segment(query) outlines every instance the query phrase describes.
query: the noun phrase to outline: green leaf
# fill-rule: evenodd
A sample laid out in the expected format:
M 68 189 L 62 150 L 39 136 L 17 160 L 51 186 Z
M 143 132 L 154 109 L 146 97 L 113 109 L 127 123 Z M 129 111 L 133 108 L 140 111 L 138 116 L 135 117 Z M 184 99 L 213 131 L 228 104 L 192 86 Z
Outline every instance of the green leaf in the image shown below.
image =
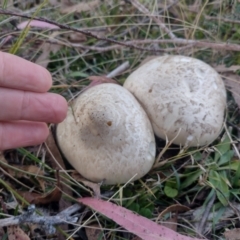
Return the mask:
M 143 216 L 148 218 L 152 218 L 152 214 L 153 216 L 152 212 L 153 211 L 147 208 L 142 208 L 141 210 L 140 208 L 139 214 Z
M 230 194 L 231 194 L 239 201 L 240 201 L 240 197 L 239 199 L 240 193 L 239 189 L 232 189 L 231 191 L 230 189 Z
M 89 77 L 89 74 L 83 73 L 85 72 L 77 71 L 75 72 L 69 72 L 71 73 L 67 74 L 67 77 L 81 77 L 85 78 Z
M 177 196 L 178 194 L 178 190 L 177 189 L 170 186 L 165 185 L 167 186 L 164 187 L 164 191 L 166 195 L 167 196 L 171 198 L 173 198 Z
M 227 135 L 225 135 L 225 137 L 223 141 L 216 146 L 215 145 L 216 150 L 215 152 L 214 161 L 217 162 L 221 156 L 225 153 L 230 150 L 231 145 L 231 141 Z
M 238 171 L 238 170 L 240 167 L 240 161 L 238 160 L 233 160 L 235 161 L 230 161 L 232 162 L 228 165 L 223 166 L 218 168 L 218 170 L 231 170 Z
M 139 213 L 140 208 L 139 204 L 135 203 L 132 203 L 129 207 L 129 209 L 135 212 Z
M 221 156 L 219 161 L 218 164 L 220 166 L 230 162 L 233 156 L 234 156 L 234 151 L 232 150 L 230 150 L 228 151 Z
M 240 164 L 239 160 L 237 160 L 238 164 L 238 167 L 236 168 L 236 172 L 232 180 L 232 184 L 235 186 L 238 186 L 239 187 L 240 173 Z
M 196 180 L 197 182 L 197 180 L 202 173 L 202 171 L 203 170 L 199 169 L 198 170 L 185 175 L 183 175 L 187 178 L 182 182 L 181 187 L 181 189 L 183 189 L 189 186 L 195 182 Z
M 223 176 L 219 175 L 219 173 L 215 171 L 211 170 L 209 176 L 209 180 L 210 182 L 216 190 L 216 193 L 219 200 L 224 206 L 226 206 L 228 205 L 229 195 L 230 197 L 229 187 L 226 180 Z
M 200 151 L 196 152 L 193 154 L 193 157 L 195 161 L 199 161 L 202 160 L 202 155 Z

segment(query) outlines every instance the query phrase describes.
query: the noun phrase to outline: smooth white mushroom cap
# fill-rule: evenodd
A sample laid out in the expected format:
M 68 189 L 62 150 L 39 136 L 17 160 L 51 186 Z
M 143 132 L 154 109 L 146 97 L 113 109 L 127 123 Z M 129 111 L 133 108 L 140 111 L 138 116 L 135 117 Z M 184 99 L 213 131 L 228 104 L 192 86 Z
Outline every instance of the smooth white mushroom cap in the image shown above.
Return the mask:
M 58 145 L 66 158 L 77 171 L 86 178 L 94 182 L 98 182 L 105 180 L 104 184 L 112 184 L 125 183 L 134 177 L 133 181 L 140 178 L 149 172 L 154 162 L 156 148 L 154 135 L 151 124 L 145 112 L 132 94 L 124 88 L 116 84 L 104 83 L 90 88 L 81 94 L 74 102 L 68 113 L 67 117 L 62 123 L 58 124 L 56 133 Z
M 224 117 L 224 113 L 226 105 L 226 92 L 224 84 L 218 73 L 209 65 L 199 60 L 193 58 L 182 56 L 161 56 L 149 61 L 141 66 L 128 77 L 124 83 L 124 87 L 134 94 L 145 110 L 152 124 L 155 134 L 161 138 L 171 140 L 176 144 L 184 146 L 199 146 L 209 144 L 217 138 L 222 128 Z

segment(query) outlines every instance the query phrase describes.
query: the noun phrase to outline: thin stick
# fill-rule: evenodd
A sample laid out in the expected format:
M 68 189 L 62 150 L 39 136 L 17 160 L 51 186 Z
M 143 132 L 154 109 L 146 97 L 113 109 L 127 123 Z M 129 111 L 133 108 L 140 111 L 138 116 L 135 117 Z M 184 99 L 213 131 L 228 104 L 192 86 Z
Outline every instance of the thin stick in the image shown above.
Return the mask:
M 67 25 L 58 23 L 54 21 L 40 17 L 35 17 L 9 11 L 0 9 L 0 14 L 4 14 L 5 15 L 22 17 L 27 19 L 36 20 L 52 24 L 57 26 L 62 29 L 70 30 L 72 31 L 81 33 L 87 36 L 92 37 L 98 40 L 109 41 L 107 42 L 114 43 L 120 45 L 122 45 L 130 48 L 134 48 L 140 50 L 147 50 L 148 49 L 137 46 L 131 45 L 129 45 L 124 42 L 119 41 L 112 39 L 98 36 L 89 31 L 84 31 L 77 28 L 71 27 Z M 156 50 L 150 49 L 149 48 L 149 51 L 155 51 L 156 53 Z
M 182 45 L 191 45 L 191 47 L 202 47 L 215 49 L 220 50 L 239 51 L 240 51 L 240 45 L 236 44 L 220 43 L 210 42 L 206 41 L 190 40 L 180 38 L 176 38 L 174 39 L 154 39 L 136 40 L 128 41 L 124 42 L 129 46 L 129 45 L 134 46 L 134 44 L 148 44 L 157 43 L 161 44 L 166 43 L 172 43 Z M 98 50 L 100 51 L 104 49 L 104 47 L 95 47 L 87 46 L 89 49 L 94 50 Z M 120 48 L 120 47 L 116 45 L 111 45 L 113 46 L 106 47 L 112 50 L 115 49 Z M 81 44 L 73 44 L 74 47 L 81 46 Z M 149 49 L 152 51 L 159 51 L 155 49 L 153 49 Z M 158 50 L 164 52 L 163 51 L 165 50 L 163 49 Z
M 203 41 L 193 40 L 189 40 L 181 38 L 167 39 L 162 39 L 152 40 L 154 39 L 139 40 L 127 41 L 123 42 L 108 38 L 100 37 L 88 31 L 84 31 L 76 28 L 71 27 L 67 25 L 58 23 L 54 21 L 43 18 L 39 18 L 26 15 L 4 10 L 0 10 L 0 14 L 4 14 L 6 15 L 22 17 L 24 18 L 37 20 L 49 23 L 54 24 L 62 29 L 71 30 L 75 32 L 79 32 L 87 36 L 92 37 L 96 39 L 105 41 L 117 44 L 107 47 L 102 47 L 86 46 L 79 44 L 71 44 L 71 46 L 76 47 L 80 47 L 84 49 L 94 50 L 99 51 L 107 51 L 121 48 L 121 46 L 126 46 L 124 47 L 132 48 L 144 51 L 155 52 L 164 52 L 166 49 L 156 49 L 141 47 L 134 44 L 136 44 L 169 43 L 177 44 L 182 45 L 190 45 L 187 47 L 199 47 L 210 48 L 218 50 L 235 51 L 240 51 L 240 45 L 236 44 L 224 43 L 219 43 Z M 171 49 L 174 50 L 174 48 Z
M 41 216 L 36 214 L 35 211 L 36 210 L 34 205 L 30 205 L 27 211 L 20 215 L 3 219 L 0 220 L 0 227 L 5 227 L 13 225 L 26 224 L 26 223 L 33 224 L 37 224 L 43 227 L 49 234 L 53 234 L 57 230 L 55 230 L 54 226 L 59 225 L 66 223 L 75 223 L 78 221 L 78 217 L 70 216 L 74 213 L 82 209 L 84 207 L 79 204 L 74 204 L 61 212 L 58 214 L 54 216 Z
M 240 45 L 236 44 L 224 43 L 218 43 L 205 41 L 191 40 L 184 39 L 180 38 L 176 38 L 174 39 L 151 39 L 137 40 L 125 41 L 124 43 L 128 46 L 134 46 L 131 48 L 135 48 L 136 44 L 142 45 L 149 44 L 163 44 L 170 43 L 175 44 L 182 45 L 185 47 L 163 48 L 158 49 L 139 47 L 142 49 L 141 50 L 153 52 L 167 52 L 174 51 L 183 50 L 187 48 L 197 47 L 200 48 L 209 48 L 217 50 L 234 51 L 240 51 Z M 54 43 L 64 45 L 70 47 L 79 48 L 87 50 L 102 52 L 110 51 L 120 49 L 124 47 L 125 45 L 121 45 L 115 44 L 110 46 L 104 47 L 93 46 L 89 46 L 81 44 L 67 43 L 61 42 L 55 39 L 56 40 L 51 40 L 51 43 Z
M 108 78 L 113 78 L 115 77 L 124 71 L 129 68 L 130 65 L 128 61 L 125 62 L 112 71 L 108 74 L 107 75 Z

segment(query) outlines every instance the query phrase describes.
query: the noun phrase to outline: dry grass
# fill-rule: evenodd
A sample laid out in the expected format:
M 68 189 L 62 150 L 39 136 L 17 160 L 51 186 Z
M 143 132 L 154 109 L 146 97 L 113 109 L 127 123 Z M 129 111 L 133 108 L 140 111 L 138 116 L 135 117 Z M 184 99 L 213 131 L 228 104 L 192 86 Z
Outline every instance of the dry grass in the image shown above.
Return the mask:
M 198 58 L 214 66 L 221 66 L 219 72 L 226 78 L 226 67 L 239 66 L 240 56 L 238 43 L 240 35 L 240 4 L 237 0 L 193 1 L 182 0 L 176 1 L 120 1 L 111 0 L 107 1 L 92 1 L 91 12 L 87 8 L 87 1 L 81 1 L 83 5 L 78 5 L 79 12 L 72 13 L 63 5 L 66 0 L 60 3 L 40 5 L 33 1 L 20 1 L 13 6 L 13 1 L 1 1 L 9 11 L 39 17 L 54 21 L 59 24 L 60 29 L 49 30 L 36 28 L 31 28 L 24 34 L 15 26 L 26 19 L 2 14 L 0 16 L 0 45 L 2 51 L 14 51 L 20 56 L 47 67 L 53 76 L 54 83 L 51 91 L 61 94 L 68 100 L 72 99 L 81 89 L 89 83 L 88 76 L 95 75 L 107 75 L 123 63 L 129 61 L 129 68 L 118 73 L 114 78 L 122 84 L 127 76 L 146 58 L 154 55 L 179 54 Z M 139 181 L 122 186 L 102 187 L 101 192 L 107 199 L 114 194 L 114 201 L 155 221 L 169 223 L 170 228 L 175 229 L 178 224 L 178 231 L 192 236 L 197 232 L 202 234 L 208 239 L 224 239 L 225 228 L 234 228 L 238 226 L 239 190 L 240 169 L 239 164 L 239 112 L 237 99 L 239 95 L 238 68 L 234 68 L 228 81 L 228 108 L 225 127 L 220 137 L 210 146 L 200 149 L 180 149 L 174 146 L 166 146 L 163 141 L 158 140 L 159 161 L 148 175 Z M 44 144 L 40 146 L 8 151 L 4 153 L 7 163 L 1 164 L 0 172 L 1 176 L 2 218 L 9 215 L 20 214 L 23 206 L 27 204 L 23 196 L 12 189 L 18 189 L 24 192 L 47 193 L 55 188 L 58 174 L 54 169 L 59 168 L 61 182 L 58 186 L 65 194 L 57 208 L 49 204 L 47 212 L 53 214 L 61 210 L 63 200 L 68 207 L 77 197 L 93 195 L 92 187 L 73 177 L 71 170 L 66 170 L 63 163 L 56 156 L 56 146 Z M 85 234 L 89 234 L 90 229 L 99 229 L 99 238 L 88 239 L 134 239 L 132 235 L 126 232 L 110 220 L 90 212 L 83 212 L 78 224 L 64 230 L 67 239 L 84 239 Z M 176 203 L 188 206 L 191 210 L 185 213 L 177 215 L 169 210 L 159 218 L 160 212 Z M 19 165 L 34 165 L 45 174 L 38 174 L 24 170 Z M 44 231 L 41 238 L 28 226 L 23 229 L 31 233 L 31 239 L 46 239 Z M 74 28 L 91 34 L 76 33 Z M 234 95 L 231 89 L 231 82 L 235 82 Z M 10 210 L 5 211 L 3 206 L 11 204 Z M 2 239 L 6 239 L 6 233 L 2 233 Z M 16 172 L 21 173 L 22 177 L 17 176 Z M 46 214 L 46 210 L 38 209 Z M 62 28 L 66 25 L 72 28 Z M 16 44 L 20 36 L 21 41 Z M 83 230 L 82 225 L 87 227 Z

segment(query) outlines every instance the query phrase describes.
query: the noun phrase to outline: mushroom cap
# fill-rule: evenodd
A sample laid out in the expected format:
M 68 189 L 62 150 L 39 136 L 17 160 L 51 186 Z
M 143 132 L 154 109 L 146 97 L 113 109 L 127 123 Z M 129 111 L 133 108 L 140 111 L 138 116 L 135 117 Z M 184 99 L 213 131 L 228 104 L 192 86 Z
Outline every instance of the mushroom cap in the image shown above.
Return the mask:
M 62 152 L 73 167 L 84 177 L 94 182 L 100 182 L 104 180 L 104 184 L 112 184 L 125 183 L 131 179 L 135 180 L 140 178 L 150 171 L 155 159 L 156 147 L 154 135 L 151 124 L 145 112 L 132 94 L 121 86 L 110 83 L 104 83 L 90 88 L 81 94 L 73 103 L 65 120 L 57 126 L 56 135 L 58 144 Z
M 137 98 L 145 110 L 152 124 L 155 133 L 159 138 L 170 140 L 176 144 L 184 146 L 200 146 L 208 144 L 215 140 L 219 135 L 223 125 L 224 115 L 226 104 L 226 92 L 224 84 L 218 73 L 209 65 L 197 59 L 183 56 L 161 56 L 147 62 L 132 73 L 125 81 L 124 86 L 127 89 Z

